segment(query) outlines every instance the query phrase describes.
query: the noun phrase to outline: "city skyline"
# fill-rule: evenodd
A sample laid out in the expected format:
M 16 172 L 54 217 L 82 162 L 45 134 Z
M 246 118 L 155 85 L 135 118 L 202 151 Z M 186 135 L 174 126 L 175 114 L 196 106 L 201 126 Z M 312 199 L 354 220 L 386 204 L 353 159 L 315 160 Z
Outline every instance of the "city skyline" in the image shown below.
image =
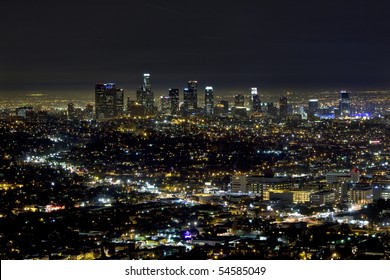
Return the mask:
M 126 89 L 139 84 L 138 73 L 154 73 L 156 91 L 171 87 L 181 87 L 181 81 L 195 79 L 225 91 L 250 86 L 266 89 L 285 90 L 357 88 L 368 89 L 390 89 L 388 65 L 390 58 L 387 48 L 390 39 L 388 35 L 389 18 L 388 13 L 389 4 L 385 2 L 369 3 L 365 1 L 322 1 L 318 3 L 306 1 L 247 1 L 239 5 L 230 5 L 220 1 L 199 1 L 195 3 L 171 1 L 128 2 L 118 1 L 96 1 L 92 4 L 68 1 L 59 9 L 56 5 L 45 0 L 32 3 L 25 1 L 2 1 L 0 7 L 6 12 L 0 20 L 3 39 L 0 45 L 0 95 L 9 92 L 81 92 L 85 95 L 90 86 L 100 81 L 115 81 Z M 98 16 L 104 11 L 104 20 Z
M 2 0 L 0 23 L 0 213 L 0 260 L 7 260 L 377 260 L 390 260 L 390 67 L 390 2 L 355 0 L 248 0 L 233 4 L 220 0 L 181 1 L 177 0 L 94 1 Z M 249 263 L 219 268 L 220 275 L 264 275 L 266 267 L 249 267 Z

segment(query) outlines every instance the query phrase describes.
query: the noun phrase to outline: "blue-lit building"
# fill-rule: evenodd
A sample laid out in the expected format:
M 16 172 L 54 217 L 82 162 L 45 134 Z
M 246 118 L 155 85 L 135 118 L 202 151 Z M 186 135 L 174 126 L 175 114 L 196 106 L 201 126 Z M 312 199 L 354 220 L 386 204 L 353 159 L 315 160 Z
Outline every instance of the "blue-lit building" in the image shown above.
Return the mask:
M 307 113 L 309 118 L 313 117 L 316 114 L 318 114 L 319 104 L 319 103 L 318 99 L 310 99 L 308 102 L 308 109 Z
M 245 95 L 239 94 L 238 94 L 234 96 L 234 106 L 237 107 L 243 107 L 245 106 L 244 101 L 245 101 L 244 96 Z

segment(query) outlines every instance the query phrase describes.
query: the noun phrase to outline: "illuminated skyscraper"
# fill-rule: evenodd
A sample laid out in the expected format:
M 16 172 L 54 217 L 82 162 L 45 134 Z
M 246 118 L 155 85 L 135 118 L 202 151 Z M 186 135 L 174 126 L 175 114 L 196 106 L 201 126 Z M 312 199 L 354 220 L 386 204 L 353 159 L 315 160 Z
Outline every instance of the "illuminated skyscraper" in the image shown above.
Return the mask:
M 234 106 L 237 107 L 244 107 L 244 95 L 240 94 L 238 94 L 234 96 L 234 103 L 235 101 Z
M 209 86 L 208 85 L 205 89 L 205 109 L 206 115 L 213 115 L 214 113 L 214 100 L 213 91 L 213 87 Z
M 169 94 L 171 105 L 171 114 L 173 115 L 177 115 L 179 112 L 179 89 L 175 88 L 171 88 L 170 90 L 169 88 Z
M 197 81 L 188 81 L 188 87 L 186 88 L 184 88 L 184 105 L 183 103 L 184 109 L 184 113 L 186 114 L 190 113 L 195 113 L 197 110 Z
M 146 88 L 150 90 L 151 90 L 150 74 L 149 73 L 145 73 L 144 75 L 143 73 L 143 84 L 145 87 Z
M 144 74 L 143 75 L 143 83 L 137 90 L 137 101 L 141 104 L 149 111 L 153 111 L 155 106 L 154 101 L 154 94 L 152 91 L 151 87 L 150 74 L 146 73 Z
M 287 97 L 280 97 L 279 100 L 279 116 L 281 121 L 282 121 L 286 120 L 288 113 L 288 104 Z
M 220 100 L 216 106 L 215 106 L 214 110 L 214 114 L 217 116 L 227 116 L 229 111 L 228 105 L 228 101 L 224 100 Z
M 124 90 L 122 89 L 117 89 L 115 95 L 116 93 L 114 100 L 114 116 L 118 116 L 123 115 L 124 109 Z
M 257 88 L 253 87 L 255 88 L 251 88 L 251 108 L 252 112 L 260 112 L 261 110 L 261 106 L 260 97 L 257 91 Z
M 100 119 L 109 118 L 121 115 L 123 112 L 123 106 L 124 98 L 123 100 L 124 93 L 123 89 L 117 89 L 114 83 L 100 83 L 95 85 L 95 95 L 96 119 Z
M 350 101 L 349 94 L 347 91 L 343 90 L 344 91 L 340 91 L 339 96 L 339 112 L 340 116 L 349 116 L 351 112 L 350 109 Z
M 171 100 L 170 96 L 167 96 L 165 95 L 160 97 L 161 109 L 161 113 L 165 115 L 171 114 Z
M 75 115 L 75 108 L 73 103 L 68 103 L 68 119 L 74 119 Z
M 308 112 L 308 118 L 311 118 L 317 113 L 319 108 L 319 104 L 318 99 L 310 99 L 308 102 L 308 109 L 307 114 Z

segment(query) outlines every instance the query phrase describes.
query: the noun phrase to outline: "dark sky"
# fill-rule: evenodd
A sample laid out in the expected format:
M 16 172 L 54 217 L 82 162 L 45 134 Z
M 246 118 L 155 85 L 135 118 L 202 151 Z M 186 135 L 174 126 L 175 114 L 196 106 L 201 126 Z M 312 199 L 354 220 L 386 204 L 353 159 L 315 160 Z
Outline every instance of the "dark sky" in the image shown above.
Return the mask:
M 253 86 L 270 89 L 357 88 L 390 88 L 390 1 L 345 0 L 264 0 L 218 1 L 208 0 L 187 1 L 181 0 L 112 1 L 34 0 L 0 0 L 0 93 L 12 90 L 22 91 L 61 90 L 69 91 L 93 89 L 94 82 L 114 82 L 128 90 L 134 90 L 140 82 L 143 71 L 152 73 L 152 85 L 160 90 L 170 87 L 184 88 L 188 79 L 197 79 L 201 86 L 210 85 L 217 89 L 246 88 Z

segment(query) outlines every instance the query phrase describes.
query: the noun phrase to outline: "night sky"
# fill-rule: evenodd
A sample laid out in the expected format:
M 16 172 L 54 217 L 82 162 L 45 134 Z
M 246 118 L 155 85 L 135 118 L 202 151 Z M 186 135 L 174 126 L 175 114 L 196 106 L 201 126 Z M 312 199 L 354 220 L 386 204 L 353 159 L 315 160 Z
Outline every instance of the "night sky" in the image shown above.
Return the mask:
M 164 90 L 170 87 L 184 88 L 189 79 L 199 80 L 199 86 L 212 85 L 216 90 L 243 89 L 256 85 L 260 89 L 292 89 L 379 88 L 390 88 L 390 1 L 334 0 L 321 1 L 305 0 L 259 0 L 225 1 L 199 0 L 195 1 L 173 0 L 126 1 L 20 0 L 0 0 L 0 93 L 12 91 L 65 91 L 92 90 L 96 82 L 115 82 L 129 92 L 134 91 L 141 81 L 142 72 L 152 73 L 152 84 L 155 89 Z

